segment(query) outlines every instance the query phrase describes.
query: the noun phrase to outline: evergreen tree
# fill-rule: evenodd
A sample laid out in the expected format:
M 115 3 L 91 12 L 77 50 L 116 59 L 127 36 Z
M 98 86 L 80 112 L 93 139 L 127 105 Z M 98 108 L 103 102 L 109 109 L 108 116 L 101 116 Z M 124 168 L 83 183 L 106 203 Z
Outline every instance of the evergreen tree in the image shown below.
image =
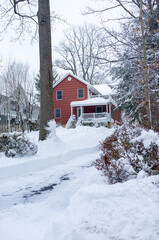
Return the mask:
M 146 112 L 145 86 L 144 76 L 143 49 L 141 37 L 140 27 L 139 22 L 135 20 L 122 26 L 122 38 L 126 40 L 126 44 L 120 54 L 117 54 L 118 62 L 115 67 L 111 68 L 111 73 L 114 79 L 119 79 L 120 83 L 118 87 L 118 99 L 120 108 L 124 111 L 126 115 L 130 117 L 131 121 L 136 120 L 136 119 L 145 126 L 147 125 Z M 159 79 L 158 71 L 159 65 L 159 29 L 159 25 L 157 17 L 157 11 L 154 11 L 150 20 L 150 25 L 146 37 L 147 66 L 148 66 L 149 91 L 151 119 L 151 123 L 153 128 L 158 131 L 158 118 L 159 110 L 158 103 L 159 95 L 158 97 Z
M 39 103 L 40 101 L 40 74 L 38 73 L 35 78 L 35 86 L 37 93 L 36 92 L 36 97 Z M 53 85 L 60 79 L 59 75 L 56 69 L 54 67 L 53 69 Z

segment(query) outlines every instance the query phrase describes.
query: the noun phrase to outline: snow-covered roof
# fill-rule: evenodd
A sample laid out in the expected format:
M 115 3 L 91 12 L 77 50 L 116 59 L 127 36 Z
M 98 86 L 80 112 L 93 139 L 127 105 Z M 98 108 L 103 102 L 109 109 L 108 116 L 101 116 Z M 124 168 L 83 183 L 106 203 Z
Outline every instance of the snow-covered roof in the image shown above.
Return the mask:
M 91 84 L 79 77 L 71 73 L 68 73 L 65 75 L 58 81 L 52 86 L 55 87 L 66 78 L 69 76 L 71 76 L 78 80 L 86 85 L 87 85 L 88 89 L 89 89 L 94 93 L 97 95 L 101 95 L 105 96 L 114 95 L 115 93 L 114 89 L 113 91 L 112 89 L 109 85 L 108 87 L 108 84 L 107 84 L 91 85 Z
M 112 103 L 116 108 L 117 106 L 117 105 L 115 101 L 110 97 L 107 99 L 106 99 L 102 97 L 93 97 L 95 98 L 86 99 L 88 100 L 79 101 L 75 101 L 71 102 L 71 107 L 84 106 L 92 106 L 96 105 L 94 106 L 101 105 L 107 105 L 108 103 Z
M 57 81 L 53 86 L 53 87 L 57 86 L 57 85 L 70 75 L 71 76 L 78 80 L 82 82 L 88 86 L 90 85 L 90 84 L 81 78 L 78 78 L 80 77 L 73 75 L 75 74 L 70 73 L 65 74 L 59 81 Z
M 81 78 L 77 76 L 75 76 L 75 75 L 71 73 L 67 73 L 67 74 L 63 76 L 65 77 L 63 77 L 52 86 L 55 87 L 66 78 L 70 75 L 71 76 L 78 80 L 86 85 L 87 85 L 88 88 L 93 92 L 98 95 L 99 94 L 101 93 L 95 88 L 94 87 L 94 86 L 89 83 Z
M 106 95 L 112 95 L 116 93 L 110 88 L 112 87 L 110 87 L 106 84 L 100 84 L 98 85 L 93 85 L 94 88 L 99 92 L 100 92 L 100 94 L 105 96 Z

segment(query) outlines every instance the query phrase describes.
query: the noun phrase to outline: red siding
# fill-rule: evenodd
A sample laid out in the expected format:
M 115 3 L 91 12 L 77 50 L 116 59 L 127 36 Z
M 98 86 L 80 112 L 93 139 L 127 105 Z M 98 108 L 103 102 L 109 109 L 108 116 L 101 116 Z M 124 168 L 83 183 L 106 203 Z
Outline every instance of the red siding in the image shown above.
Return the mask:
M 115 108 L 112 104 L 113 110 L 113 120 L 118 122 L 116 123 L 120 125 L 121 125 L 121 110 L 117 109 L 115 109 Z
M 84 108 L 84 113 L 96 113 L 96 106 L 87 106 L 85 107 Z M 103 106 L 101 105 L 103 108 L 103 112 L 106 112 L 106 107 L 104 104 Z
M 121 125 L 121 110 L 115 110 L 113 113 L 113 119 L 117 121 L 117 124 Z
M 70 74 L 70 76 L 68 75 L 67 77 L 56 86 L 53 89 L 53 95 L 54 109 L 61 109 L 61 118 L 59 119 L 55 119 L 56 122 L 62 124 L 66 124 L 68 120 L 71 115 L 71 109 L 70 104 L 72 101 L 76 101 L 88 99 L 87 85 L 86 85 L 72 76 Z M 61 100 L 56 100 L 56 91 L 58 90 L 62 90 L 63 92 L 63 99 Z M 77 93 L 78 89 L 84 89 L 84 98 L 82 98 L 78 99 L 78 97 Z M 72 77 L 71 81 L 68 81 L 68 77 Z

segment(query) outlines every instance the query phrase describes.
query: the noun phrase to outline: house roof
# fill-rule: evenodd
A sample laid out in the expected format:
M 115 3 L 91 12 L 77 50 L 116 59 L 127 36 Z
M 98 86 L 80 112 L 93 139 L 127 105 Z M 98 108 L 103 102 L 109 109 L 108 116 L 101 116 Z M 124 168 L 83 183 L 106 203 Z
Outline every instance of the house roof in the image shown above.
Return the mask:
M 71 73 L 67 73 L 67 74 L 54 84 L 53 85 L 53 89 L 55 87 L 66 78 L 69 76 L 71 76 L 78 80 L 86 85 L 87 85 L 87 86 L 90 90 L 96 94 L 102 94 L 95 88 L 94 87 L 94 86 L 89 83 L 81 78 L 78 77 Z
M 116 93 L 112 90 L 111 86 L 110 88 L 107 84 L 101 84 L 97 85 L 93 85 L 94 88 L 99 92 L 100 92 L 100 94 L 105 96 L 108 95 L 113 95 Z
M 86 99 L 88 100 L 79 101 L 75 101 L 71 102 L 71 107 L 84 106 L 92 106 L 107 105 L 108 103 L 112 103 L 115 107 L 117 107 L 117 103 L 110 97 L 107 99 L 106 99 L 102 97 L 93 97 L 95 98 Z

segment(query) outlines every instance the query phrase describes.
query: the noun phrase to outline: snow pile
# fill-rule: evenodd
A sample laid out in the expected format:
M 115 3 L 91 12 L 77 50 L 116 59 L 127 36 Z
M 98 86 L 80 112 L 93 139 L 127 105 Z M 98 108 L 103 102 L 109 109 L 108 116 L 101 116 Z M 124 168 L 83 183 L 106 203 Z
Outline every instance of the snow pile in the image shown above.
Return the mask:
M 103 127 L 99 128 L 82 127 L 80 126 L 75 129 L 66 129 L 59 126 L 56 130 L 56 137 L 53 132 L 53 138 L 48 136 L 48 139 L 44 141 L 38 141 L 39 133 L 37 132 L 32 132 L 28 134 L 29 140 L 38 146 L 38 151 L 36 155 L 32 156 L 27 156 L 23 158 L 19 157 L 13 158 L 15 159 L 10 159 L 6 158 L 2 153 L 0 156 L 0 178 L 7 178 L 10 176 L 15 176 L 19 174 L 26 173 L 32 171 L 36 171 L 40 169 L 45 169 L 49 167 L 54 166 L 61 163 L 65 163 L 69 159 L 73 158 L 83 153 L 89 153 L 98 149 L 99 149 L 99 142 L 105 139 L 105 136 L 109 136 L 113 133 L 114 129 L 108 129 Z
M 78 127 L 75 129 L 65 129 L 61 127 L 56 129 L 57 137 L 49 138 L 45 141 L 38 142 L 38 132 L 31 132 L 29 135 L 31 140 L 38 144 L 38 153 L 34 156 L 26 157 L 15 159 L 9 159 L 1 155 L 0 164 L 0 238 L 4 240 L 50 240 L 54 239 L 59 240 L 134 240 L 157 240 L 159 235 L 158 225 L 159 221 L 159 175 L 143 178 L 144 173 L 140 172 L 138 178 L 130 180 L 124 183 L 119 183 L 112 185 L 107 185 L 105 179 L 93 165 L 94 161 L 100 156 L 99 142 L 110 136 L 114 131 L 114 129 L 87 127 Z
M 51 120 L 48 124 L 48 128 L 47 129 L 49 132 L 48 138 L 56 141 L 57 140 L 56 137 L 57 137 L 56 134 L 56 124 L 55 120 Z
M 87 177 L 87 181 L 72 197 L 67 208 L 59 218 L 53 220 L 52 231 L 51 233 L 47 235 L 46 240 L 56 239 L 61 240 L 86 240 L 90 239 L 95 240 L 115 240 L 131 240 L 135 239 L 139 240 L 154 240 L 158 239 L 159 233 L 158 227 L 159 219 L 159 208 L 158 204 L 159 198 L 159 185 L 159 176 L 146 178 L 141 180 L 131 180 L 122 184 L 106 185 L 100 181 L 100 177 L 94 169 L 91 169 Z
M 99 141 L 104 140 L 105 136 L 109 135 L 113 133 L 114 129 L 109 129 L 102 127 L 98 129 L 94 128 L 78 126 L 77 128 L 73 129 L 67 129 L 62 127 L 58 127 L 56 130 L 56 137 L 52 138 L 48 138 L 46 141 L 38 142 L 37 142 L 39 151 L 38 149 L 37 158 L 40 159 L 45 158 L 47 152 L 47 156 L 56 156 L 60 154 L 66 155 L 67 153 L 71 153 L 77 150 L 82 150 L 82 152 L 84 148 L 86 150 L 93 149 L 99 147 Z M 31 135 L 31 139 L 36 142 L 35 136 Z

